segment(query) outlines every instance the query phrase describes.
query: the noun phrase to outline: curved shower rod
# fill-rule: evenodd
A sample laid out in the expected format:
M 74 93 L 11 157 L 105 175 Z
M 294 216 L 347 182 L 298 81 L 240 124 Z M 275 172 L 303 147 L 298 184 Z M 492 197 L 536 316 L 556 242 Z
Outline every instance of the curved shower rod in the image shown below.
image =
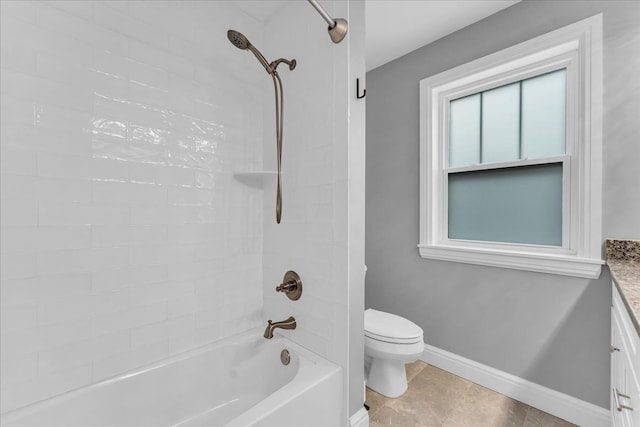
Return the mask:
M 315 0 L 308 0 L 308 1 L 328 24 L 329 26 L 328 30 L 331 40 L 335 43 L 339 43 L 343 40 L 346 35 L 348 31 L 348 22 L 344 19 L 341 18 L 333 19 L 319 3 Z

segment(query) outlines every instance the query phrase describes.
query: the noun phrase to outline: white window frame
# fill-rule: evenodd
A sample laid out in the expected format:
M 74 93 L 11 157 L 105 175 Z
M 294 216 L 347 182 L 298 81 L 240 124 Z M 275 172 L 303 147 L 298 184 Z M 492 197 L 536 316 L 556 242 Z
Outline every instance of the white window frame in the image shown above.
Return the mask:
M 426 258 L 589 278 L 599 277 L 603 262 L 601 258 L 602 208 L 602 15 L 600 14 L 420 81 L 420 238 L 418 246 L 421 257 Z M 566 67 L 567 91 L 566 151 L 564 155 L 538 159 L 525 159 L 507 162 L 448 168 L 448 128 L 449 101 Z M 551 246 L 448 239 L 448 173 L 563 162 L 562 246 Z

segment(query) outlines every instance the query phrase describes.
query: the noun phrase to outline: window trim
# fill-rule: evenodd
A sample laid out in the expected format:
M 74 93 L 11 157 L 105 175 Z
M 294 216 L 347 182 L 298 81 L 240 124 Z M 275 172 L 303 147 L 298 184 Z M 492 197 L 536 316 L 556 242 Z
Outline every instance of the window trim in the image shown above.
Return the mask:
M 590 278 L 598 278 L 602 263 L 601 254 L 602 100 L 602 14 L 594 16 L 420 81 L 420 238 L 418 246 L 421 257 L 427 258 Z M 563 163 L 563 230 L 562 247 L 449 239 L 447 213 L 447 175 L 461 167 L 448 168 L 448 101 L 562 68 L 567 68 L 567 118 L 565 155 L 539 159 L 531 159 L 479 165 L 474 170 L 491 169 L 509 163 L 513 166 L 557 162 L 560 156 Z

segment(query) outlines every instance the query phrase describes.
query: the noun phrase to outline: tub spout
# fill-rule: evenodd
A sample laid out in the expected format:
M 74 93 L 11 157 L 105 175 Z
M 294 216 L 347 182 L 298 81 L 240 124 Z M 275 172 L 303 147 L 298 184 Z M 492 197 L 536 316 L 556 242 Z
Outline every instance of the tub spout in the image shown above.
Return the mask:
M 268 320 L 268 324 L 265 331 L 264 336 L 265 338 L 269 339 L 273 338 L 273 331 L 278 328 L 287 329 L 296 329 L 296 321 L 294 317 L 290 316 L 289 318 L 283 321 L 277 322 L 273 322 L 270 320 Z

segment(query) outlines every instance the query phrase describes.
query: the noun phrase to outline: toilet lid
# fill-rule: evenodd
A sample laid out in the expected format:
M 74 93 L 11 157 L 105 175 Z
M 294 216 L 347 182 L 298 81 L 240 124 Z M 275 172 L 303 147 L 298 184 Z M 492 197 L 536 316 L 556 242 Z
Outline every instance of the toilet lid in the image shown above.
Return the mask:
M 382 341 L 402 343 L 413 343 L 422 340 L 423 335 L 423 331 L 419 326 L 405 318 L 392 314 L 367 308 L 365 312 L 364 327 L 365 325 L 365 336 Z

